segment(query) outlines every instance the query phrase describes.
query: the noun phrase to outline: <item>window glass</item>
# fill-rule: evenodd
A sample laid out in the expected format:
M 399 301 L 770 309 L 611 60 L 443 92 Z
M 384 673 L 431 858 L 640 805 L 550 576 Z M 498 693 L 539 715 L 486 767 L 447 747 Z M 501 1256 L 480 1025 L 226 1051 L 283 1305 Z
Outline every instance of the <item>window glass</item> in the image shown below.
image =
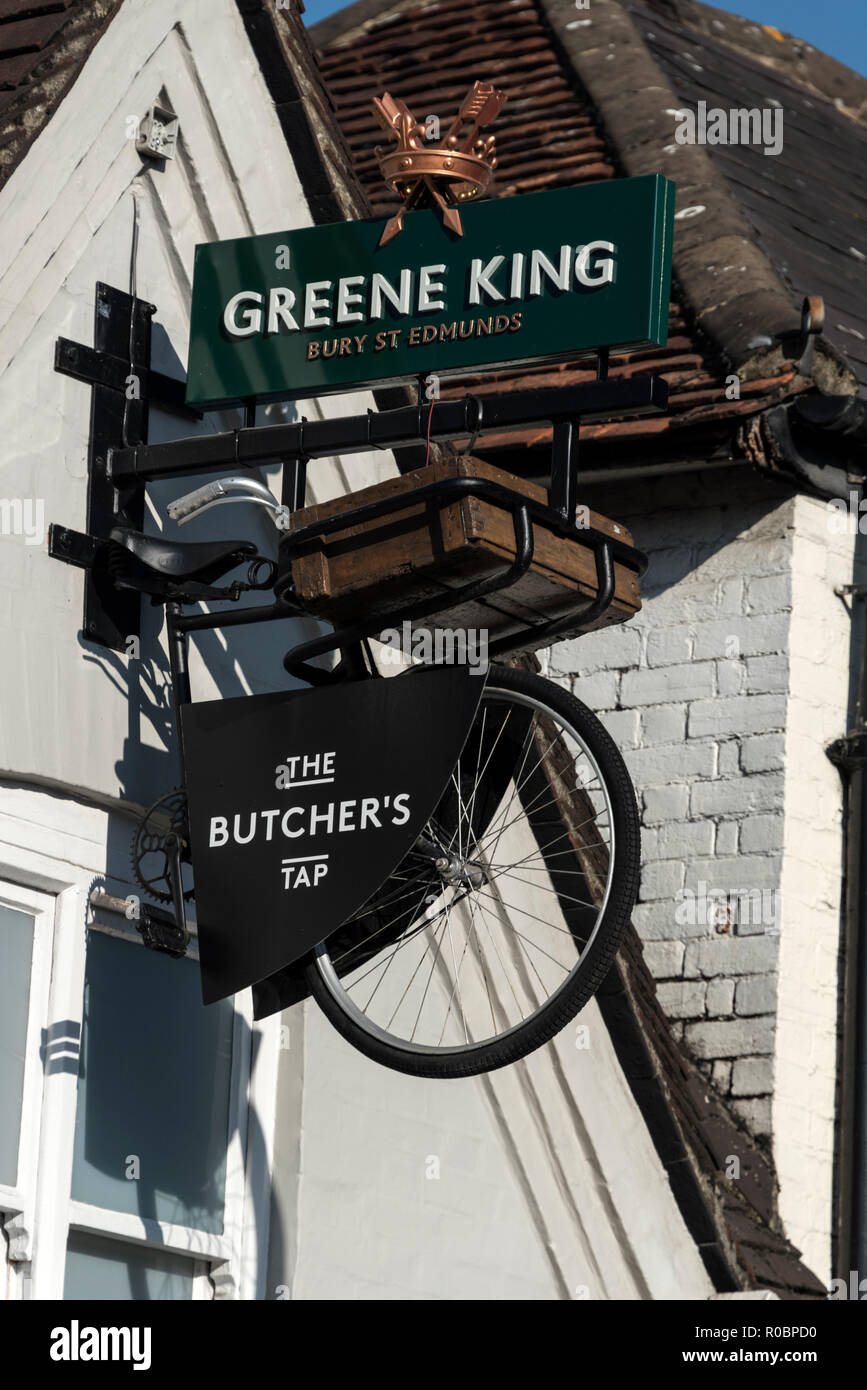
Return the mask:
M 13 1188 L 17 1182 L 18 1153 L 22 1110 L 33 945 L 34 921 L 33 915 L 0 905 L 0 1118 L 0 1183 Z
M 203 1008 L 198 964 L 190 959 L 175 960 L 96 931 L 89 934 L 71 1198 L 75 1201 L 219 1234 L 223 1229 L 233 1008 L 231 999 Z
M 134 1246 L 73 1230 L 68 1239 L 64 1291 L 64 1300 L 183 1300 L 192 1298 L 193 1282 L 193 1260 L 170 1252 Z

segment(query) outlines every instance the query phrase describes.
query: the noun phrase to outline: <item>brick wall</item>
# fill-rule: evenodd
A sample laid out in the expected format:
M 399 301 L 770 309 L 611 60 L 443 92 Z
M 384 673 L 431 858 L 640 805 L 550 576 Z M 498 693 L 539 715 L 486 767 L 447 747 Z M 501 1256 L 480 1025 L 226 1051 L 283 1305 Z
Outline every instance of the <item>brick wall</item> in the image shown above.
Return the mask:
M 630 489 L 630 513 L 623 509 L 623 492 L 594 500 L 596 508 L 626 523 L 652 560 L 643 585 L 644 608 L 630 625 L 560 644 L 549 655 L 549 672 L 599 713 L 623 752 L 635 783 L 641 812 L 643 865 L 635 922 L 673 1027 L 752 1134 L 773 1140 L 795 1242 L 809 1244 L 816 1269 L 827 1262 L 833 1164 L 836 1009 L 834 974 L 838 949 L 842 841 L 840 780 L 823 753 L 826 742 L 845 729 L 849 655 L 848 617 L 833 587 L 851 578 L 852 540 L 829 535 L 825 503 L 775 491 L 746 471 Z M 798 1213 L 811 1193 L 811 1218 L 801 1223 Z M 806 1110 L 819 1111 L 808 1134 Z
M 652 560 L 643 585 L 644 609 L 630 625 L 560 644 L 551 654 L 551 672 L 599 714 L 623 751 L 638 792 L 642 824 L 643 870 L 635 920 L 672 1024 L 754 1134 L 769 1134 L 774 1038 L 780 872 L 783 841 L 783 752 L 787 697 L 793 502 L 751 489 L 732 501 L 731 488 L 712 483 L 687 492 L 682 484 L 657 489 L 652 514 L 615 515 L 627 523 Z

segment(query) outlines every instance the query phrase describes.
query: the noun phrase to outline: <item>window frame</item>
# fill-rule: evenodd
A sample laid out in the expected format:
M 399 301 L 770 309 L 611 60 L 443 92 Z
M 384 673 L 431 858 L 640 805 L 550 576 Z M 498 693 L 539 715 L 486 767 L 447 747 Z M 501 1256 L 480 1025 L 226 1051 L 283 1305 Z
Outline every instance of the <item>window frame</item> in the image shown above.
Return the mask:
M 43 1056 L 47 1051 L 47 1033 L 49 1026 L 49 1001 L 54 930 L 55 902 L 51 895 L 0 879 L 0 905 L 32 916 L 33 924 L 21 1113 L 18 1142 L 16 1181 L 14 1185 L 0 1183 L 0 1218 L 8 1244 L 6 1255 L 8 1275 L 0 1289 L 0 1299 L 20 1297 L 24 1282 L 22 1267 L 31 1254 L 44 1086 Z
M 91 904 L 91 890 L 107 882 L 98 863 L 72 868 L 58 853 L 58 825 L 30 824 L 30 844 L 13 846 L 0 835 L 0 901 L 40 902 L 53 920 L 53 935 L 38 985 L 31 982 L 31 1009 L 40 998 L 43 1008 L 33 1047 L 29 1022 L 24 1107 L 34 1110 L 39 1119 L 18 1173 L 27 1175 L 26 1201 L 3 1222 L 8 1237 L 6 1298 L 62 1300 L 68 1232 L 75 1229 L 140 1246 L 169 1250 L 192 1258 L 194 1299 L 264 1299 L 267 1274 L 271 1172 L 276 1114 L 281 1015 L 253 1023 L 251 990 L 235 996 L 223 1232 L 220 1236 L 72 1201 L 71 1186 L 79 1066 L 45 1073 L 40 1052 L 41 1028 L 61 1038 L 71 1038 L 70 1023 L 77 1031 L 63 1057 L 77 1059 L 83 1018 L 86 947 L 90 930 L 122 938 L 133 949 L 146 949 L 132 922 Z M 94 813 L 70 798 L 67 822 L 62 831 L 80 850 L 76 818 Z M 194 925 L 188 957 L 199 958 Z M 123 808 L 105 810 L 106 829 L 109 815 L 126 818 Z M 0 787 L 0 825 L 4 820 Z
M 252 1007 L 250 990 L 234 999 L 232 1038 L 232 1059 L 229 1077 L 228 1126 L 222 1234 L 212 1234 L 193 1227 L 153 1219 L 77 1201 L 70 1196 L 68 1232 L 82 1232 L 140 1247 L 165 1250 L 179 1255 L 200 1257 L 191 1261 L 196 1279 L 208 1278 L 207 1269 L 228 1266 L 219 1279 L 223 1297 L 231 1296 L 230 1289 L 237 1279 L 244 1206 L 245 1137 L 247 1130 L 247 1087 L 249 1080 L 252 1039 Z M 118 916 L 115 924 L 90 920 L 86 935 L 100 934 L 121 940 L 131 949 L 147 950 L 133 925 Z M 194 931 L 185 958 L 199 961 L 197 941 Z M 203 1267 L 196 1276 L 195 1266 Z

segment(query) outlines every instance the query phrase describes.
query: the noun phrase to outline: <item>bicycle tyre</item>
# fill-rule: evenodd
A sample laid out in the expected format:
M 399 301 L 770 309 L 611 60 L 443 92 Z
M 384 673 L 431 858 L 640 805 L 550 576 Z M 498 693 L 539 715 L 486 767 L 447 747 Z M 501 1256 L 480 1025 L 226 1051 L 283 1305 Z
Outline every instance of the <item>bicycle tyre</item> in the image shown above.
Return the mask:
M 628 924 L 637 895 L 640 866 L 640 832 L 634 789 L 620 753 L 601 721 L 579 700 L 557 684 L 518 668 L 493 665 L 488 677 L 486 693 L 502 691 L 516 699 L 527 700 L 572 732 L 591 755 L 603 778 L 613 825 L 614 859 L 610 864 L 606 899 L 592 936 L 566 983 L 525 1023 L 472 1046 L 423 1051 L 399 1038 L 384 1037 L 356 1015 L 330 959 L 328 940 L 318 947 L 305 972 L 311 995 L 339 1033 L 364 1055 L 394 1070 L 421 1077 L 454 1078 L 476 1075 L 513 1063 L 547 1043 L 567 1025 L 590 1000 L 609 971 Z

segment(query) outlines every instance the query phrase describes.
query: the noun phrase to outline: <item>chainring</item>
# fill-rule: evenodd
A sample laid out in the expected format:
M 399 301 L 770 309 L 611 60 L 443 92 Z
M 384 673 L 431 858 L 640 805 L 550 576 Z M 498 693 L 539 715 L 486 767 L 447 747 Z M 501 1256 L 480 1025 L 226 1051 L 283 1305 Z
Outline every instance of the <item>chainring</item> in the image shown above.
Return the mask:
M 175 835 L 180 841 L 182 862 L 189 863 L 189 836 L 186 793 L 182 790 L 176 789 L 164 794 L 151 805 L 141 818 L 132 838 L 131 847 L 132 868 L 136 879 L 142 890 L 156 901 L 172 903 L 171 883 L 169 875 L 169 860 L 168 836 Z M 194 889 L 184 890 L 184 901 L 190 901 L 194 896 Z

